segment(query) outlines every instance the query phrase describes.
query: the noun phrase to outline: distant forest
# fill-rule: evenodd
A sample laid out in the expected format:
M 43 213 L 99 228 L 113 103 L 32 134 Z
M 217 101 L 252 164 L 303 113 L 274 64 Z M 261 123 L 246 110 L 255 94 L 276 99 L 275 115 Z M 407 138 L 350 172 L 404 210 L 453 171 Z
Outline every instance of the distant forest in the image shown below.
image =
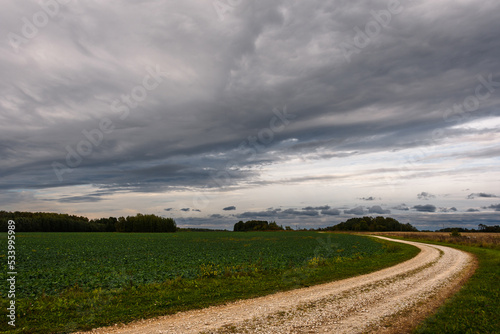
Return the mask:
M 244 231 L 282 231 L 284 230 L 282 226 L 278 226 L 276 222 L 272 222 L 270 223 L 266 221 L 253 220 L 245 222 L 241 221 L 240 221 L 234 225 L 234 227 L 233 231 L 239 232 Z
M 381 217 L 363 217 L 361 218 L 352 218 L 346 221 L 330 227 L 315 229 L 311 229 L 309 230 L 326 231 L 419 231 L 410 224 L 401 224 L 396 219 L 388 217 L 387 218 Z M 271 222 L 255 220 L 245 222 L 240 221 L 234 225 L 234 231 L 273 231 L 292 230 L 287 225 L 284 229 L 275 222 Z
M 65 214 L 36 212 L 38 213 L 24 212 L 12 212 L 0 211 L 0 231 L 6 232 L 9 220 L 15 221 L 16 232 L 176 232 L 177 228 L 175 221 L 171 218 L 165 218 L 153 215 L 147 215 L 137 214 L 136 216 L 122 217 L 117 218 L 113 217 L 90 220 L 86 217 Z
M 480 232 L 499 233 L 500 231 L 500 226 L 498 225 L 492 226 L 488 226 L 483 224 L 479 224 L 478 226 L 478 230 L 474 229 L 460 228 L 446 228 L 438 230 L 438 232 Z
M 396 219 L 388 217 L 386 218 L 380 216 L 375 218 L 371 217 L 353 218 L 349 219 L 345 222 L 343 222 L 333 226 L 324 228 L 319 230 L 328 231 L 372 231 L 370 232 L 379 231 L 419 231 L 409 223 L 405 224 L 400 223 Z

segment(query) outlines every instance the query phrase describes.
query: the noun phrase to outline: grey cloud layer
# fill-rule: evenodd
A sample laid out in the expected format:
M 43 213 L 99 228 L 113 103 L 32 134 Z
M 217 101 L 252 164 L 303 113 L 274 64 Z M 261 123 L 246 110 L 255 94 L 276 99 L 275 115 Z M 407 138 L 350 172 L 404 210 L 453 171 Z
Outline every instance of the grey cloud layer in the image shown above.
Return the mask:
M 343 42 L 354 43 L 355 27 L 363 28 L 373 17 L 369 12 L 387 9 L 387 1 L 318 1 L 301 2 L 267 1 L 263 4 L 246 2 L 220 20 L 211 3 L 190 1 L 98 3 L 90 1 L 69 3 L 61 7 L 59 15 L 15 51 L 5 38 L 0 46 L 0 120 L 0 188 L 4 190 L 35 189 L 74 185 L 94 185 L 106 190 L 157 192 L 175 188 L 221 188 L 256 184 L 260 171 L 256 167 L 284 161 L 306 154 L 312 159 L 327 159 L 428 145 L 445 139 L 459 141 L 464 132 L 455 125 L 499 114 L 500 90 L 498 70 L 500 66 L 499 20 L 500 2 L 492 0 L 457 4 L 451 0 L 439 7 L 433 2 L 401 2 L 402 9 L 371 43 L 352 56 L 347 62 L 339 45 Z M 41 8 L 31 3 L 8 1 L 0 18 L 0 30 L 22 35 L 23 16 L 29 18 Z M 474 112 L 453 109 L 454 104 L 462 104 L 481 82 L 478 75 L 491 84 L 480 89 L 482 95 L 491 94 Z M 282 215 L 336 215 L 336 209 L 320 208 L 283 211 Z M 66 203 L 101 201 L 99 196 L 61 198 Z M 60 181 L 54 172 L 53 161 L 67 167 Z M 112 129 L 107 134 L 99 127 L 104 118 L 111 122 Z M 345 210 L 351 214 L 366 213 L 365 208 Z M 498 156 L 498 149 L 481 152 L 486 156 Z M 369 212 L 384 213 L 388 211 L 373 205 Z M 426 206 L 414 206 L 415 211 L 433 211 Z M 100 144 L 87 147 L 82 142 L 93 142 Z M 424 192 L 421 199 L 433 198 Z

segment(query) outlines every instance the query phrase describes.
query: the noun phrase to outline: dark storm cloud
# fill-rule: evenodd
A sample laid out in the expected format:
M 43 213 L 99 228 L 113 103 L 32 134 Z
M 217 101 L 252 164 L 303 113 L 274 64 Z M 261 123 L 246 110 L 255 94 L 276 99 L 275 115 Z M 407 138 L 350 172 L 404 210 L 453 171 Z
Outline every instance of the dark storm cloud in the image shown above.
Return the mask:
M 487 207 L 483 207 L 486 209 L 494 209 L 496 211 L 500 211 L 500 204 L 493 204 Z
M 384 214 L 390 214 L 392 210 L 384 209 L 380 206 L 376 205 L 377 206 L 372 206 L 372 207 L 368 209 L 369 213 Z
M 10 33 L 22 36 L 23 17 L 30 18 L 42 8 L 36 3 L 7 0 L 0 15 L 0 27 L 6 37 L 0 47 L 0 95 L 0 177 L 3 190 L 39 189 L 73 185 L 93 185 L 103 189 L 133 192 L 162 192 L 175 188 L 227 188 L 257 182 L 260 171 L 257 167 L 290 160 L 307 152 L 316 160 L 358 156 L 369 153 L 421 147 L 447 140 L 460 142 L 466 131 L 455 127 L 471 120 L 498 115 L 499 95 L 500 41 L 498 37 L 500 3 L 495 0 L 461 3 L 447 1 L 440 6 L 433 3 L 403 2 L 386 27 L 380 27 L 380 34 L 361 47 L 347 61 L 341 45 L 355 43 L 356 27 L 363 29 L 373 18 L 371 11 L 387 10 L 387 1 L 317 1 L 291 3 L 276 1 L 243 5 L 221 21 L 210 2 L 123 2 L 105 5 L 92 2 L 70 2 L 34 37 L 14 48 Z M 481 96 L 488 96 L 474 112 L 459 112 L 450 108 L 465 101 L 481 85 Z M 100 201 L 95 197 L 76 196 L 66 202 Z M 481 151 L 483 157 L 498 156 L 498 150 Z M 477 152 L 465 152 L 469 159 Z
M 405 203 L 401 204 L 395 207 L 393 207 L 393 209 L 403 211 L 409 211 L 409 207 L 405 204 L 403 204 Z
M 480 210 L 472 208 L 470 208 L 465 212 L 480 212 Z
M 100 196 L 89 195 L 87 196 L 74 196 L 62 198 L 58 200 L 58 202 L 63 203 L 76 203 L 95 202 L 99 202 L 103 200 Z
M 496 198 L 497 196 L 493 194 L 483 193 L 472 193 L 467 196 L 468 199 L 473 199 L 477 197 L 484 198 Z
M 329 209 L 327 210 L 321 210 L 321 214 L 323 215 L 332 216 L 337 216 L 341 214 L 341 211 L 337 209 Z
M 225 211 L 237 210 L 236 209 L 236 207 L 234 206 L 229 206 L 222 209 Z
M 437 208 L 436 207 L 436 206 L 429 204 L 425 205 L 417 205 L 413 206 L 413 209 L 420 212 L 435 212 Z
M 441 207 L 440 209 L 439 207 L 439 212 L 456 212 L 458 211 L 457 208 L 453 207 L 449 208 L 445 208 Z
M 319 214 L 319 212 L 315 210 L 300 210 L 290 209 L 286 209 L 281 212 L 281 215 L 298 216 L 318 216 Z
M 171 211 L 174 209 L 172 208 L 165 208 L 164 211 L 168 211 L 166 212 Z
M 422 192 L 416 196 L 418 197 L 416 198 L 421 199 L 427 200 L 430 199 L 435 198 L 436 196 L 427 192 Z
M 362 215 L 363 215 L 369 212 L 365 210 L 364 209 L 362 206 L 358 206 L 358 207 L 352 209 L 346 210 L 344 210 L 344 214 Z
M 304 208 L 301 209 L 303 210 L 329 210 L 330 208 L 330 206 L 326 205 L 322 206 L 314 207 L 309 206 Z
M 321 216 L 337 216 L 341 214 L 341 211 L 337 209 L 332 209 L 327 205 L 322 206 L 311 207 L 306 207 L 301 210 L 293 209 L 294 208 L 284 209 L 285 210 L 279 208 L 275 209 L 271 208 L 265 211 L 255 212 L 245 212 L 236 216 L 239 218 L 256 218 L 271 217 L 275 219 L 291 219 L 301 217 L 321 218 Z
M 291 208 L 282 210 L 283 209 L 273 209 L 271 208 L 265 211 L 254 212 L 250 211 L 246 212 L 236 215 L 236 217 L 241 218 L 246 218 L 250 219 L 259 218 L 264 218 L 268 217 L 276 219 L 290 219 L 298 217 L 318 217 L 321 215 L 317 209 L 299 210 Z
M 88 202 L 90 203 L 95 202 L 99 202 L 107 199 L 102 197 L 113 195 L 113 193 L 108 191 L 97 191 L 85 195 L 69 196 L 65 196 L 58 198 L 44 198 L 43 201 L 51 202 L 68 203 L 84 203 Z

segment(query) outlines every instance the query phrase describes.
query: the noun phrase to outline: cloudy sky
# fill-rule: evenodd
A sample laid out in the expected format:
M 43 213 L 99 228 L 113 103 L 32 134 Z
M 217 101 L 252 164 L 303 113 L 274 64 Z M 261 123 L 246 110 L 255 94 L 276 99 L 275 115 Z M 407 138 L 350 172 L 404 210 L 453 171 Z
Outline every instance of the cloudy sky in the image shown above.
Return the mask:
M 3 1 L 0 16 L 0 210 L 45 211 L 76 214 L 93 218 L 151 213 L 175 218 L 179 226 L 231 228 L 237 220 L 264 219 L 295 227 L 326 227 L 359 215 L 387 215 L 422 229 L 500 224 L 500 4 L 497 0 L 317 1 L 190 0 L 186 1 L 94 1 L 62 0 L 24 1 Z

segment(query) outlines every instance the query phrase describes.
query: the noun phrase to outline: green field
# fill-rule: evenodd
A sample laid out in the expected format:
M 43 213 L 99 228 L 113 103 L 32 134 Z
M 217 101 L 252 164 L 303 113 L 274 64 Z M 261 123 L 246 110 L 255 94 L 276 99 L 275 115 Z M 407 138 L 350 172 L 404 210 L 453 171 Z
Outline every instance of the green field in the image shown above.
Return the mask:
M 187 232 L 174 234 L 74 233 L 17 233 L 16 238 L 16 296 L 17 316 L 15 332 L 5 319 L 0 325 L 0 331 L 29 333 L 67 332 L 172 313 L 182 310 L 203 307 L 241 298 L 247 298 L 352 276 L 383 268 L 412 257 L 418 252 L 417 248 L 400 244 L 396 245 L 366 237 L 343 234 L 328 234 L 313 232 Z M 1 284 L 2 319 L 6 318 L 8 284 Z M 6 253 L 7 247 L 6 233 L 1 238 L 3 272 L 8 273 Z

